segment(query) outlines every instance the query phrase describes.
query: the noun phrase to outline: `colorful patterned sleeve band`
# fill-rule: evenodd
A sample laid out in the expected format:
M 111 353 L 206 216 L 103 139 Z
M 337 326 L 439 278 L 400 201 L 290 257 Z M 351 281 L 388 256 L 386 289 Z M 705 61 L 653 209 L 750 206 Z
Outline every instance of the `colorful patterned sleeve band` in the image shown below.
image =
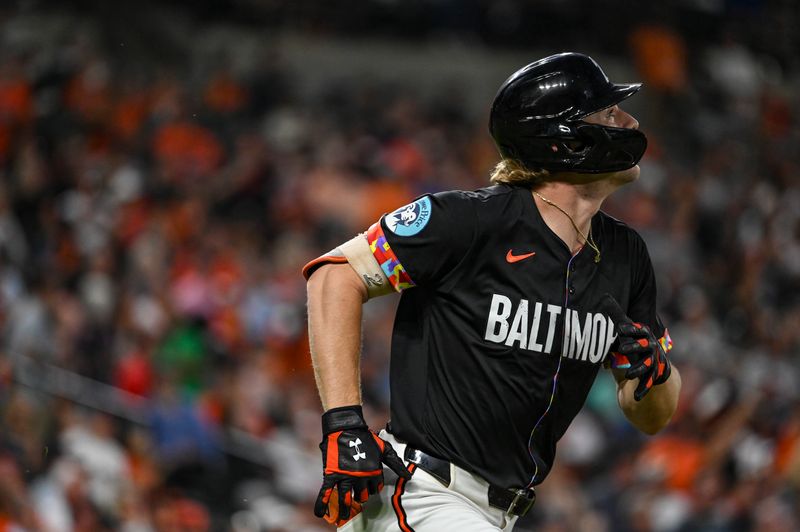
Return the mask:
M 671 338 L 668 329 L 665 329 L 664 334 L 658 341 L 665 353 L 667 353 L 672 350 L 673 346 Z
M 376 222 L 369 229 L 367 233 L 367 239 L 372 253 L 395 291 L 400 292 L 416 285 L 398 259 L 387 241 L 380 222 Z

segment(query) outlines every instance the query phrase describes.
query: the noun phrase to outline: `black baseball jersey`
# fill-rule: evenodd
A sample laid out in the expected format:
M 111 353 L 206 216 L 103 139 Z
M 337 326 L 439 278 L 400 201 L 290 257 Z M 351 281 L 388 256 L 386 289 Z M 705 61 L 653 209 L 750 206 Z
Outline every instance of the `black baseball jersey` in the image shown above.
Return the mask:
M 602 253 L 599 263 L 589 246 L 574 255 L 543 221 L 529 188 L 500 185 L 474 191 L 453 191 L 424 196 L 382 218 L 366 233 L 372 252 L 396 290 L 403 291 L 395 321 L 391 347 L 391 432 L 399 439 L 475 473 L 494 484 L 509 488 L 541 483 L 553 464 L 557 442 L 581 408 L 616 335 L 610 318 L 598 311 L 602 295 L 610 293 L 633 320 L 646 324 L 663 343 L 668 336 L 657 315 L 655 278 L 649 255 L 641 237 L 625 224 L 601 212 L 592 218 L 592 235 Z

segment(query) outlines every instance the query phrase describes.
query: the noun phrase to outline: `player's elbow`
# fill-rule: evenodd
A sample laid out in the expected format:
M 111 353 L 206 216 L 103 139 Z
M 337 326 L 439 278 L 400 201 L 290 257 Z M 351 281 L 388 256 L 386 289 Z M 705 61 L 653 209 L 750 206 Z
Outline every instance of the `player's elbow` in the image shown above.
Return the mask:
M 641 409 L 627 409 L 623 408 L 626 417 L 631 423 L 635 427 L 643 433 L 651 436 L 656 434 L 667 426 L 672 416 L 672 412 L 665 411 L 661 409 L 648 409 L 645 411 Z
M 668 381 L 663 384 L 656 386 L 644 397 L 639 401 L 635 400 L 633 392 L 637 381 L 623 381 L 618 392 L 618 398 L 620 406 L 627 419 L 640 431 L 649 435 L 655 435 L 666 427 L 669 423 L 677 409 L 681 385 L 680 376 L 676 371 Z
M 640 423 L 636 425 L 639 430 L 645 434 L 650 435 L 650 436 L 655 435 L 663 429 L 669 424 L 669 419 L 663 421 L 653 422 L 648 422 Z
M 662 404 L 653 404 L 647 396 L 641 401 L 636 401 L 631 397 L 627 397 L 625 393 L 620 393 L 619 398 L 619 405 L 627 420 L 638 430 L 648 435 L 653 435 L 657 433 L 667 425 L 671 416 L 669 412 L 664 411 Z
M 307 281 L 307 292 L 309 303 L 313 300 L 322 300 L 336 292 L 335 300 L 343 293 L 357 294 L 363 303 L 367 300 L 367 291 L 355 272 L 347 263 L 335 264 L 330 263 L 321 265 L 311 273 Z

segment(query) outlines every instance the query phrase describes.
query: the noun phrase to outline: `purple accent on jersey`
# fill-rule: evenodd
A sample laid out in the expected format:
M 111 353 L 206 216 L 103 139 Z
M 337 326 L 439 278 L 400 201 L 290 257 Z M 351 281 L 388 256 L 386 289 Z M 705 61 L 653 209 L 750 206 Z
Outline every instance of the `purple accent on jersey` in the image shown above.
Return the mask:
M 558 382 L 558 378 L 561 368 L 561 363 L 564 357 L 562 352 L 559 358 L 557 367 L 552 379 L 552 385 L 550 398 L 547 407 L 534 426 L 529 436 L 528 451 L 531 458 L 535 465 L 535 471 L 526 489 L 529 489 L 534 486 L 538 472 L 538 464 L 533 456 L 532 443 L 534 433 L 551 408 L 554 400 Z M 573 261 L 580 251 L 572 256 L 568 262 L 566 270 L 566 274 L 564 290 L 565 297 L 564 302 L 564 308 L 567 308 L 569 297 L 569 283 L 570 271 Z

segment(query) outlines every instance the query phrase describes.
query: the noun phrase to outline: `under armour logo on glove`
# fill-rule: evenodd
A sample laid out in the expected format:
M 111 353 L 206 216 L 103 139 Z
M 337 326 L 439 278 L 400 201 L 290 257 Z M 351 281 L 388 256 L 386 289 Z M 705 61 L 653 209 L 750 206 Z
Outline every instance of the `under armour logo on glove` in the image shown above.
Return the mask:
M 355 452 L 357 453 L 353 455 L 354 462 L 360 459 L 366 459 L 366 453 L 360 451 L 359 446 L 363 443 L 359 437 L 354 441 L 350 441 L 349 444 L 350 448 L 355 447 Z
M 366 426 L 360 406 L 350 406 L 331 409 L 322 415 L 323 440 L 320 444 L 323 460 L 323 482 L 314 507 L 314 514 L 340 527 L 362 510 L 360 504 L 365 502 L 371 494 L 378 493 L 383 487 L 383 463 L 403 478 L 410 479 L 411 475 L 390 444 L 379 437 Z
M 612 347 L 612 368 L 619 369 L 626 369 L 625 378 L 631 380 L 639 378 L 639 383 L 634 393 L 634 400 L 639 401 L 645 397 L 652 387 L 666 382 L 671 373 L 671 366 L 664 347 L 655 337 L 647 326 L 634 322 L 626 315 L 617 302 L 610 294 L 606 294 L 601 302 L 603 312 L 609 315 L 615 324 L 618 339 Z

